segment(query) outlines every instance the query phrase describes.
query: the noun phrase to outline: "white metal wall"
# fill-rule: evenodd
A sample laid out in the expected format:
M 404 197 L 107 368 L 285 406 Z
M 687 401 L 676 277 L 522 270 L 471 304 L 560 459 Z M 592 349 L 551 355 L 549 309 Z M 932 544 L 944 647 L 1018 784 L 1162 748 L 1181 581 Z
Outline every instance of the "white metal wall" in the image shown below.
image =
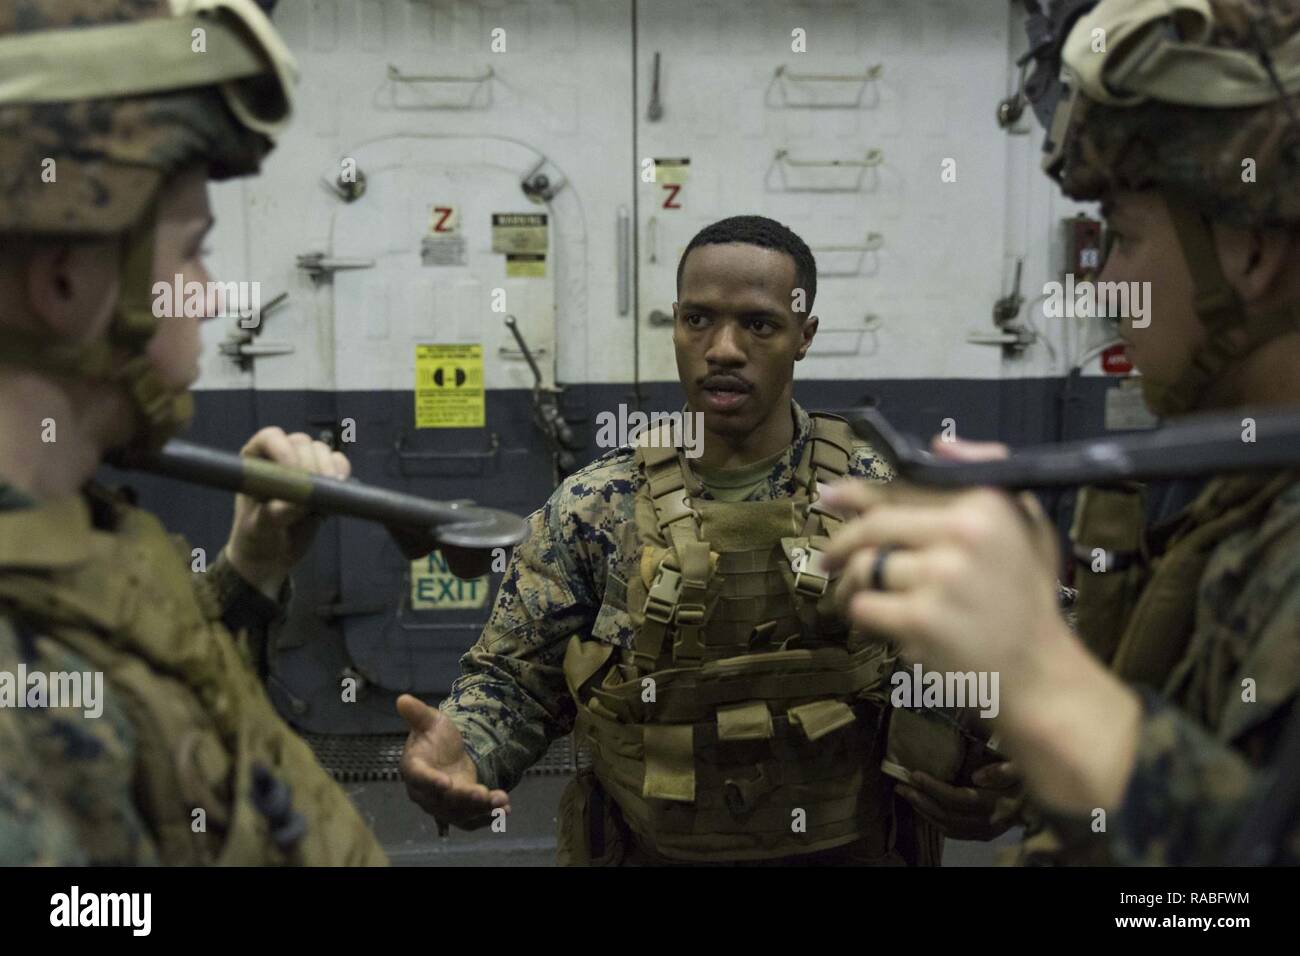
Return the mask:
M 805 378 L 997 377 L 997 351 L 960 345 L 960 332 L 996 296 L 1000 280 L 1006 175 L 1004 139 L 991 122 L 993 104 L 1004 94 L 1008 53 L 1006 3 L 997 2 L 725 3 L 662 2 L 639 4 L 639 78 L 649 77 L 654 51 L 661 50 L 664 119 L 654 124 L 638 110 L 639 140 L 645 155 L 692 156 L 684 210 L 657 209 L 660 265 L 643 262 L 643 314 L 671 303 L 677 255 L 698 228 L 727 214 L 757 212 L 785 222 L 810 244 L 821 271 L 815 308 L 823 329 L 799 375 Z M 674 378 L 669 328 L 643 329 L 645 378 Z M 791 164 L 862 161 L 875 149 L 882 161 L 873 168 Z M 879 252 L 858 252 L 870 233 L 880 234 Z M 943 160 L 954 160 L 955 182 L 941 182 Z M 878 79 L 837 79 L 861 75 L 878 66 Z M 802 37 L 807 52 L 791 50 Z
M 354 298 L 296 268 L 297 255 L 349 247 L 336 228 L 354 228 L 357 218 L 325 186 L 348 155 L 429 164 L 428 192 L 409 196 L 414 206 L 444 199 L 450 176 L 463 178 L 471 246 L 462 295 L 486 296 L 493 283 L 476 261 L 491 256 L 473 166 L 497 195 L 537 163 L 566 183 L 547 207 L 536 207 L 519 191 L 508 211 L 547 210 L 551 225 L 545 307 L 521 297 L 549 328 L 534 326 L 562 383 L 632 381 L 634 322 L 639 327 L 641 380 L 675 380 L 669 328 L 651 323 L 651 312 L 670 313 L 677 256 L 696 229 L 721 216 L 754 211 L 786 222 L 811 244 L 823 270 L 815 308 L 824 332 L 799 376 L 820 379 L 1003 377 L 1060 374 L 1088 333 L 1038 321 L 1057 353 L 1036 345 L 1025 358 L 1004 362 L 998 349 L 966 344 L 968 332 L 990 332 L 993 301 L 1009 290 L 1016 257 L 1026 257 L 1023 291 L 1030 300 L 1061 268 L 1059 217 L 1074 212 L 1036 168 L 1041 134 L 1026 111 L 1025 135 L 1010 136 L 994 125 L 993 107 L 1012 88 L 1012 58 L 1025 46 L 1018 15 L 1005 0 L 875 0 L 790 3 L 710 0 L 574 0 L 511 2 L 432 0 L 281 0 L 274 15 L 301 68 L 296 121 L 258 178 L 216 187 L 212 264 L 223 278 L 261 281 L 264 299 L 287 289 L 288 303 L 268 317 L 260 339 L 293 345 L 293 354 L 259 359 L 253 376 L 241 372 L 214 348 L 230 329 L 210 322 L 202 388 L 410 389 L 411 374 L 375 349 L 340 348 L 339 323 L 359 323 Z M 490 360 L 510 341 L 484 302 L 471 309 L 462 301 L 429 341 L 471 341 L 482 327 L 489 388 L 521 387 L 530 381 L 518 362 Z M 619 315 L 618 215 L 635 207 L 636 315 Z M 640 161 L 647 157 L 690 157 L 690 171 L 673 210 L 663 208 L 664 186 L 641 182 Z M 394 84 L 389 65 L 407 75 L 493 76 L 481 84 Z M 785 163 L 859 158 L 879 149 L 881 164 L 869 169 L 794 166 Z M 660 52 L 660 120 L 647 119 L 654 52 Z M 882 238 L 876 253 L 833 252 L 824 247 L 862 245 L 873 231 Z M 879 76 L 864 83 L 796 77 L 859 74 L 879 64 Z M 413 306 L 404 293 L 387 305 L 405 316 Z M 791 51 L 794 29 L 805 30 L 807 52 Z M 506 52 L 490 49 L 497 29 L 505 30 Z M 945 159 L 955 161 L 955 182 L 941 179 Z

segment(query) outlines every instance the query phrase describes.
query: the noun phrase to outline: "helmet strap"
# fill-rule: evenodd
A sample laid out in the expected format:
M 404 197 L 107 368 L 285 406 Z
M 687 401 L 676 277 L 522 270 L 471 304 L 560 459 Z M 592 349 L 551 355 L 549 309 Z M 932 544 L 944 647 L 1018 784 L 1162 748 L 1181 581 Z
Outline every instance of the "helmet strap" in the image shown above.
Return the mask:
M 1190 365 L 1175 382 L 1168 386 L 1159 386 L 1144 380 L 1144 395 L 1153 410 L 1164 416 L 1186 413 L 1203 406 L 1208 389 L 1231 367 L 1268 342 L 1287 332 L 1300 329 L 1300 302 L 1269 313 L 1247 315 L 1245 307 L 1224 276 L 1209 220 L 1186 201 L 1166 194 L 1165 199 L 1193 283 L 1195 311 L 1207 334 L 1205 340 L 1193 353 Z
M 156 204 L 124 236 L 119 295 L 109 330 L 109 339 L 127 350 L 129 357 L 115 372 L 113 379 L 124 384 L 140 420 L 131 448 L 155 450 L 188 425 L 193 415 L 193 399 L 187 390 L 177 395 L 165 385 L 146 355 L 148 344 L 158 330 L 160 321 L 153 308 L 153 261 L 155 242 Z
M 5 332 L 4 363 L 54 375 L 70 376 L 84 380 L 119 383 L 125 386 L 139 422 L 131 447 L 155 449 L 187 425 L 193 414 L 193 397 L 187 392 L 177 395 L 166 387 L 147 357 L 147 348 L 160 323 L 152 308 L 152 265 L 156 216 L 152 207 L 141 220 L 124 234 L 119 275 L 119 296 L 105 338 L 84 345 L 55 342 L 38 333 L 15 330 Z M 115 357 L 115 346 L 129 353 L 125 361 Z

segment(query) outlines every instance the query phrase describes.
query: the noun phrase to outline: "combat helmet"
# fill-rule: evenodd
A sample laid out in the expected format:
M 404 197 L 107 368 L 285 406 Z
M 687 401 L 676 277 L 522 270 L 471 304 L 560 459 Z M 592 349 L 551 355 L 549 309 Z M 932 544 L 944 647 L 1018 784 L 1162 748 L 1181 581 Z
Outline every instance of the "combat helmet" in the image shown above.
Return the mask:
M 6 330 L 0 361 L 82 378 L 122 382 L 140 416 L 137 443 L 156 446 L 187 423 L 192 413 L 192 397 L 169 393 L 152 369 L 144 351 L 158 326 L 150 298 L 157 197 L 166 179 L 183 169 L 202 163 L 214 180 L 254 172 L 290 117 L 295 63 L 264 13 L 252 0 L 14 0 L 0 7 L 0 237 L 37 239 L 121 236 L 120 292 L 106 339 L 80 347 L 52 341 L 44 336 Z
M 1082 13 L 1072 4 L 1075 19 L 1060 51 L 1062 90 L 1049 127 L 1044 168 L 1074 200 L 1096 200 L 1118 190 L 1156 190 L 1165 198 L 1193 281 L 1196 313 L 1209 332 L 1181 379 L 1164 389 L 1144 381 L 1148 403 L 1162 415 L 1195 410 L 1209 385 L 1229 366 L 1275 337 L 1300 328 L 1300 310 L 1293 307 L 1272 314 L 1247 316 L 1242 303 L 1223 275 L 1209 223 L 1216 221 L 1245 228 L 1300 226 L 1300 120 L 1293 98 L 1300 90 L 1300 0 L 1103 0 Z

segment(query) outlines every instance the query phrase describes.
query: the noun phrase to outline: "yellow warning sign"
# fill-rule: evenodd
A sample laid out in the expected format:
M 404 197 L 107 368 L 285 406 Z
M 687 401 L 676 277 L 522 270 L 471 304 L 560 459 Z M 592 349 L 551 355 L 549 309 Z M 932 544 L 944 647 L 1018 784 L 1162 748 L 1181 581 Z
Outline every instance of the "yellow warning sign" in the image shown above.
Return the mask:
M 655 179 L 658 184 L 683 185 L 687 182 L 689 172 L 690 158 L 654 158 L 655 172 Z
M 485 426 L 485 408 L 482 344 L 416 345 L 415 415 L 417 428 L 476 428 Z
M 546 257 L 542 254 L 506 254 L 506 276 L 513 278 L 533 277 L 544 278 L 546 274 Z
M 524 253 L 545 254 L 548 250 L 548 214 L 528 213 L 524 214 L 506 213 L 493 213 L 491 217 L 492 251 L 500 253 Z
M 411 609 L 418 610 L 469 609 L 483 607 L 487 601 L 489 589 L 488 576 L 464 580 L 451 573 L 445 560 L 439 551 L 434 550 L 427 557 L 411 562 Z

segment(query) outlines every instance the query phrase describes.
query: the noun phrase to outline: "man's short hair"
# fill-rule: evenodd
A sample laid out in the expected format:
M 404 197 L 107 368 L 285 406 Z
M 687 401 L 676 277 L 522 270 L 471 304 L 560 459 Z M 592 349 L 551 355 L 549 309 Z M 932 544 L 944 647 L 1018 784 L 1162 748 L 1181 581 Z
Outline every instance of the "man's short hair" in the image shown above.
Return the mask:
M 706 226 L 691 239 L 680 260 L 677 271 L 677 290 L 679 295 L 685 260 L 691 251 L 700 246 L 712 244 L 743 243 L 779 251 L 788 255 L 793 259 L 796 269 L 796 288 L 803 289 L 806 295 L 806 308 L 803 315 L 811 313 L 816 292 L 816 263 L 808 246 L 799 236 L 785 226 L 769 218 L 755 215 L 746 215 L 727 218 Z

